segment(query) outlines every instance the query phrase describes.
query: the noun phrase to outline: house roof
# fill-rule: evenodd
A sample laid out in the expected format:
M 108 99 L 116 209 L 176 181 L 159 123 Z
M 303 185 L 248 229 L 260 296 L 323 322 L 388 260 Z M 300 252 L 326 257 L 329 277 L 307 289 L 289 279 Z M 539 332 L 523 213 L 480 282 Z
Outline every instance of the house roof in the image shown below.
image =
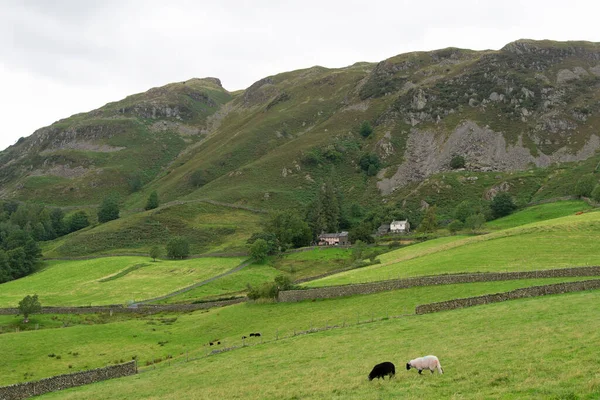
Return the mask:
M 323 234 L 319 235 L 319 238 L 337 238 L 346 237 L 348 236 L 348 232 L 344 231 L 343 232 L 337 233 L 321 233 Z
M 403 220 L 397 221 L 393 220 L 391 224 L 404 223 L 408 223 L 408 220 Z

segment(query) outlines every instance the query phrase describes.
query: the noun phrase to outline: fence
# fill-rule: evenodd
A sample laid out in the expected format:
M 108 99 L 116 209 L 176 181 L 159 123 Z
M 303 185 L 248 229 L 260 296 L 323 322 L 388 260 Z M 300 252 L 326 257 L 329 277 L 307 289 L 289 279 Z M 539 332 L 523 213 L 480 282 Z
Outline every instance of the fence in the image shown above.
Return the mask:
M 481 273 L 431 276 L 382 281 L 369 283 L 344 285 L 300 290 L 280 291 L 278 297 L 279 302 L 293 302 L 316 299 L 324 299 L 361 294 L 367 294 L 421 286 L 428 286 L 480 282 L 543 278 L 600 276 L 600 266 L 592 266 L 590 267 L 579 267 L 558 269 L 515 272 Z
M 0 400 L 17 400 L 65 389 L 110 379 L 132 375 L 137 373 L 136 361 L 131 361 L 126 363 L 95 369 L 56 376 L 35 381 L 22 383 L 0 387 Z
M 585 281 L 553 284 L 541 286 L 536 286 L 500 293 L 467 298 L 456 299 L 447 301 L 427 304 L 417 306 L 415 310 L 415 314 L 423 314 L 456 309 L 522 298 L 534 297 L 554 294 L 574 292 L 596 289 L 600 289 L 600 280 L 587 280 Z

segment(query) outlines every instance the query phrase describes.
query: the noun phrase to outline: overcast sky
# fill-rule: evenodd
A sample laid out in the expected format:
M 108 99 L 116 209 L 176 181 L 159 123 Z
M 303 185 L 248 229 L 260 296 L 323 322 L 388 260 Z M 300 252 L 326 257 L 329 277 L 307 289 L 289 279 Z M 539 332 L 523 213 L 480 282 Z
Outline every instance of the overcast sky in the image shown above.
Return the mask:
M 0 0 L 0 149 L 15 143 L 19 137 L 28 136 L 39 128 L 76 113 L 90 110 L 132 94 L 157 86 L 194 77 L 218 76 L 227 90 L 244 89 L 265 76 L 311 66 L 342 67 L 361 61 L 379 61 L 404 52 L 442 48 L 450 46 L 474 49 L 498 49 L 507 43 L 520 38 L 600 41 L 598 22 L 600 2 L 596 0 L 461 1 L 435 0 L 424 1 L 382 0 L 358 1 L 351 0 L 253 1 L 229 0 L 216 1 L 152 0 Z

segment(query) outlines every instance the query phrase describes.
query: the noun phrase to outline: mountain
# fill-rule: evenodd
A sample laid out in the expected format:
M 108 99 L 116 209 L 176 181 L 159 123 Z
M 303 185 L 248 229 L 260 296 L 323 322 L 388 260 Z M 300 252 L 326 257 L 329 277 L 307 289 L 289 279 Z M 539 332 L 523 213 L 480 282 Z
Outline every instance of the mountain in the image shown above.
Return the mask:
M 400 205 L 435 203 L 449 207 L 461 198 L 489 198 L 500 189 L 513 192 L 520 203 L 572 194 L 573 176 L 593 171 L 597 163 L 596 152 L 600 145 L 600 43 L 517 40 L 496 51 L 474 51 L 455 48 L 402 54 L 374 64 L 361 62 L 345 68 L 329 69 L 318 66 L 266 77 L 242 91 L 229 93 L 216 78 L 195 79 L 155 88 L 87 113 L 75 115 L 38 130 L 0 154 L 0 197 L 59 205 L 94 205 L 109 191 L 119 192 L 129 208 L 141 208 L 149 192 L 157 190 L 162 201 L 205 199 L 266 209 L 307 205 L 325 179 L 333 180 L 349 203 L 365 206 L 393 201 Z M 464 159 L 465 169 L 453 170 L 449 164 L 456 155 Z M 373 131 L 367 138 L 359 134 L 362 121 L 368 121 Z

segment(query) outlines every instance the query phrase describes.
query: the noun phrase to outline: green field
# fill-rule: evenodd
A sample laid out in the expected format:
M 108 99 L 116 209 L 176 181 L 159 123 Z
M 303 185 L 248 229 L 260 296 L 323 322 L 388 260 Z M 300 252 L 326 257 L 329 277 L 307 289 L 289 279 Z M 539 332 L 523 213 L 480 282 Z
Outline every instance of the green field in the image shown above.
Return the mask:
M 588 210 L 592 208 L 589 204 L 581 200 L 575 200 L 571 201 L 562 201 L 544 204 L 528 207 L 505 217 L 490 221 L 485 224 L 486 228 L 490 228 L 496 230 L 510 228 L 536 222 L 572 215 L 578 212 Z
M 600 361 L 597 356 L 597 344 L 600 339 L 600 321 L 597 317 L 597 308 L 589 305 L 600 302 L 600 291 L 522 300 L 408 318 L 389 320 L 307 335 L 237 350 L 195 361 L 157 368 L 136 376 L 91 385 L 51 394 L 45 398 L 78 399 L 156 398 L 173 399 L 189 398 L 210 399 L 242 398 L 247 399 L 418 399 L 424 398 L 483 399 L 491 398 L 514 399 L 595 399 L 600 397 Z M 414 370 L 406 371 L 403 366 L 409 359 L 432 353 L 439 357 L 444 369 L 444 375 L 424 373 L 421 377 Z M 392 361 L 396 365 L 397 376 L 391 381 L 368 381 L 367 376 L 373 365 L 383 361 Z
M 125 304 L 131 301 L 138 301 L 163 295 L 231 270 L 245 259 L 240 257 L 224 258 L 203 258 L 173 261 L 160 260 L 156 262 L 147 257 L 107 257 L 89 260 L 67 261 L 46 261 L 44 269 L 30 276 L 2 284 L 0 292 L 0 307 L 16 307 L 19 301 L 27 294 L 38 294 L 41 303 L 46 306 Z M 122 276 L 115 277 L 121 272 L 126 273 Z
M 218 338 L 224 347 L 242 345 L 241 337 L 251 332 L 261 332 L 263 340 L 272 340 L 276 337 L 292 336 L 295 331 L 303 331 L 328 325 L 348 325 L 390 316 L 413 314 L 416 305 L 425 303 L 510 290 L 527 286 L 579 280 L 584 278 L 559 279 L 544 279 L 463 284 L 413 288 L 376 294 L 312 302 L 290 303 L 249 303 L 177 315 L 165 315 L 149 317 L 138 316 L 124 322 L 121 316 L 114 315 L 116 322 L 97 325 L 76 325 L 68 328 L 48 329 L 15 333 L 0 334 L 0 345 L 4 348 L 18 348 L 19 352 L 10 352 L 3 356 L 4 367 L 0 367 L 0 385 L 22 381 L 25 373 L 34 373 L 32 380 L 88 367 L 93 368 L 137 356 L 142 367 L 148 362 L 159 358 L 164 360 L 170 355 L 176 360 L 182 360 L 182 353 L 195 357 L 204 356 L 209 350 L 207 343 Z M 47 357 L 51 353 L 63 355 L 60 360 Z M 15 320 L 20 317 L 4 317 L 7 324 Z M 80 353 L 77 358 L 68 356 L 69 352 Z M 35 324 L 38 317 L 34 316 L 29 324 Z M 110 317 L 105 316 L 103 322 L 110 321 Z M 163 347 L 158 343 L 168 341 Z
M 598 235 L 600 234 L 600 213 L 594 212 L 575 216 L 563 217 L 525 225 L 480 236 L 463 238 L 459 237 L 443 238 L 403 248 L 380 256 L 383 263 L 363 268 L 344 272 L 307 283 L 306 286 L 313 287 L 365 282 L 407 277 L 450 273 L 475 272 L 519 271 L 593 265 L 600 265 L 600 253 L 596 252 Z

